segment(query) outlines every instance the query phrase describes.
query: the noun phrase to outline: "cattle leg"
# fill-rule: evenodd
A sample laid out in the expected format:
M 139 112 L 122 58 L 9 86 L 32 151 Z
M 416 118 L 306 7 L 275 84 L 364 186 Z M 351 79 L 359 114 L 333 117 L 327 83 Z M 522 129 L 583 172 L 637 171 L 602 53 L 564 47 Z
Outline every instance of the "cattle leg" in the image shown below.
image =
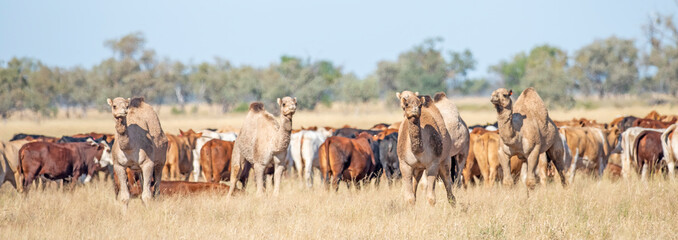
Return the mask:
M 415 199 L 416 197 L 413 191 L 413 169 L 412 167 L 405 163 L 401 162 L 400 164 L 400 168 L 402 176 L 402 193 L 405 201 L 412 205 L 416 204 L 415 203 Z
M 439 174 L 444 184 L 447 196 L 448 202 L 450 204 L 453 206 L 457 203 L 454 196 L 452 192 L 452 182 L 450 172 L 445 169 L 451 168 L 450 163 L 444 162 L 443 162 L 439 168 Z
M 576 148 L 575 153 L 575 155 L 573 155 L 571 163 L 568 171 L 569 179 L 570 184 L 572 184 L 575 178 L 576 173 L 576 169 L 578 165 L 580 160 L 579 155 L 579 148 Z
M 640 163 L 642 164 L 641 177 L 642 180 L 647 180 L 648 170 L 648 164 L 646 163 Z
M 304 167 L 304 179 L 308 188 L 311 188 L 313 184 L 313 164 L 311 163 L 306 163 Z
M 503 171 L 503 185 L 508 186 L 514 185 L 513 184 L 513 180 L 511 177 L 511 168 L 509 160 L 510 160 L 510 156 L 506 153 L 500 149 L 498 151 L 498 159 Z
M 142 175 L 142 190 L 141 199 L 144 204 L 148 204 L 149 201 L 152 197 L 151 185 L 152 177 L 154 174 L 153 162 L 149 161 L 141 165 Z
M 668 174 L 669 178 L 669 179 L 674 180 L 675 176 L 675 165 L 676 165 L 674 161 L 667 161 Z
M 114 171 L 119 181 L 118 187 L 119 185 L 118 200 L 121 202 L 125 205 L 127 205 L 130 197 L 130 194 L 128 186 L 128 180 L 127 173 L 124 166 L 118 165 L 117 162 L 114 166 Z
M 17 190 L 20 194 L 21 193 L 25 190 L 24 189 L 23 174 L 21 174 L 18 168 L 17 168 L 14 174 L 15 180 L 17 184 Z

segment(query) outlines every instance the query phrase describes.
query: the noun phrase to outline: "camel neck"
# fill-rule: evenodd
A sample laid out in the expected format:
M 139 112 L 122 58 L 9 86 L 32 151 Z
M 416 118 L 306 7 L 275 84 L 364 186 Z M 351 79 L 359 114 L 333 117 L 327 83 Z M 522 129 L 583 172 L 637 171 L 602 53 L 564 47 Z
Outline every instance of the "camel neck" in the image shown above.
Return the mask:
M 117 135 L 115 140 L 118 144 L 118 146 L 122 149 L 129 149 L 129 138 L 127 130 L 127 121 L 125 117 L 121 118 L 116 118 L 116 135 Z
M 506 108 L 500 107 L 496 107 L 498 116 L 497 120 L 498 124 L 498 132 L 502 139 L 506 144 L 510 144 L 515 138 L 516 134 L 513 128 L 512 121 L 513 114 L 511 104 Z
M 408 132 L 411 144 L 411 149 L 415 154 L 423 152 L 423 145 L 421 137 L 421 133 L 420 118 L 414 118 L 412 119 L 408 119 Z
M 277 153 L 278 152 L 286 151 L 290 141 L 290 136 L 292 128 L 292 121 L 291 116 L 289 117 L 286 116 L 281 114 L 279 118 L 278 119 L 278 128 L 276 136 L 277 136 L 275 147 Z

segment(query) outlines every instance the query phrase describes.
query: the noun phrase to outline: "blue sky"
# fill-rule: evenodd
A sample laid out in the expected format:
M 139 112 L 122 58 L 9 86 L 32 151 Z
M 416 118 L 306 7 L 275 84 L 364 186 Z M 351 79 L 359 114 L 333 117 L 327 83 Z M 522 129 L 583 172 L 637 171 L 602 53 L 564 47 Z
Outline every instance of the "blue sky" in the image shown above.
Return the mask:
M 633 1 L 623 0 L 525 1 L 255 1 L 72 1 L 0 1 L 0 62 L 15 56 L 36 58 L 49 65 L 66 67 L 78 66 L 90 67 L 113 54 L 102 45 L 105 40 L 119 37 L 131 32 L 142 31 L 148 40 L 145 47 L 155 49 L 159 56 L 190 63 L 210 61 L 217 56 L 227 59 L 237 65 L 266 66 L 284 54 L 293 55 L 314 60 L 324 59 L 329 60 L 362 77 L 374 71 L 379 60 L 394 60 L 402 52 L 430 37 L 443 37 L 443 49 L 459 51 L 469 47 L 478 61 L 478 67 L 471 76 L 485 76 L 488 67 L 521 51 L 526 51 L 536 45 L 547 43 L 563 48 L 570 53 L 594 40 L 614 36 L 637 39 L 639 47 L 645 43 L 642 27 L 653 12 L 668 13 L 678 11 L 678 4 L 670 0 L 659 1 L 655 0 Z

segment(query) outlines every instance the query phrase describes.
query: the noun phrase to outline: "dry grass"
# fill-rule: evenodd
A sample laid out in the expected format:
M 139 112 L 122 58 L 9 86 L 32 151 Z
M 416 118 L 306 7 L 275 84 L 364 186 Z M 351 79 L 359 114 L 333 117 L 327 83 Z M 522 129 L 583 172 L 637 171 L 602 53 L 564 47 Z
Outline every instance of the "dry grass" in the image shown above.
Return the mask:
M 205 194 L 193 196 L 161 197 L 144 207 L 138 199 L 133 200 L 126 212 L 114 200 L 111 183 L 97 182 L 77 188 L 72 192 L 49 189 L 43 192 L 33 190 L 28 197 L 20 196 L 7 184 L 0 188 L 0 233 L 11 238 L 40 239 L 62 239 L 67 238 L 90 239 L 210 239 L 232 237 L 255 239 L 272 238 L 316 239 L 431 238 L 436 239 L 459 238 L 492 239 L 501 238 L 534 239 L 643 238 L 676 239 L 678 235 L 674 230 L 678 227 L 678 208 L 673 204 L 678 197 L 678 183 L 656 180 L 647 182 L 595 180 L 580 176 L 575 184 L 566 189 L 556 184 L 539 187 L 528 196 L 523 184 L 510 188 L 484 188 L 454 189 L 458 204 L 454 208 L 445 203 L 443 186 L 437 186 L 438 204 L 432 207 L 419 200 L 414 207 L 401 202 L 399 182 L 394 188 L 372 186 L 360 191 L 348 191 L 343 186 L 338 193 L 329 193 L 319 188 L 311 190 L 301 188 L 297 179 L 284 179 L 280 197 L 267 196 L 259 198 L 249 194 L 228 200 L 217 194 Z M 299 112 L 294 118 L 294 127 L 320 125 L 339 127 L 345 124 L 365 128 L 380 122 L 393 122 L 401 120 L 401 111 L 381 105 L 361 106 L 336 105 L 329 109 L 321 109 L 315 112 Z M 92 112 L 87 119 L 66 119 L 62 117 L 38 122 L 15 118 L 0 124 L 0 140 L 6 140 L 18 132 L 59 135 L 93 131 L 113 132 L 113 122 L 109 114 Z M 214 114 L 204 109 L 192 116 L 172 116 L 166 107 L 160 110 L 161 123 L 167 132 L 176 133 L 178 129 L 232 126 L 239 129 L 244 114 Z M 619 115 L 628 114 L 643 116 L 652 109 L 645 106 L 630 105 L 589 109 L 580 108 L 570 111 L 555 110 L 550 113 L 553 119 L 570 119 L 574 117 L 585 117 L 607 122 Z M 469 125 L 496 121 L 496 112 L 477 103 L 488 99 L 458 99 L 462 116 Z M 670 105 L 653 108 L 662 113 L 676 112 Z
M 647 182 L 629 181 L 612 182 L 581 178 L 576 184 L 565 189 L 556 184 L 539 187 L 528 196 L 524 186 L 520 185 L 512 188 L 496 188 L 473 187 L 466 190 L 454 189 L 458 204 L 454 208 L 444 202 L 444 191 L 439 182 L 437 189 L 438 203 L 432 207 L 420 199 L 415 206 L 406 205 L 401 199 L 398 185 L 392 188 L 371 186 L 363 191 L 348 191 L 343 186 L 337 194 L 317 188 L 312 190 L 302 189 L 296 179 L 285 179 L 280 197 L 265 196 L 260 199 L 251 194 L 227 200 L 224 196 L 212 194 L 189 196 L 161 197 L 144 207 L 138 199 L 132 200 L 127 211 L 114 201 L 110 183 L 98 182 L 78 188 L 72 192 L 49 189 L 44 192 L 34 191 L 27 197 L 20 196 L 7 184 L 0 191 L 0 232 L 12 238 L 31 239 L 126 239 L 133 238 L 150 239 L 219 239 L 234 236 L 251 239 L 271 238 L 298 239 L 373 239 L 378 238 L 401 239 L 447 239 L 452 238 L 501 239 L 505 238 L 526 239 L 604 239 L 635 238 L 676 239 L 678 235 L 674 230 L 678 225 L 678 208 L 673 204 L 678 196 L 678 183 L 659 180 Z

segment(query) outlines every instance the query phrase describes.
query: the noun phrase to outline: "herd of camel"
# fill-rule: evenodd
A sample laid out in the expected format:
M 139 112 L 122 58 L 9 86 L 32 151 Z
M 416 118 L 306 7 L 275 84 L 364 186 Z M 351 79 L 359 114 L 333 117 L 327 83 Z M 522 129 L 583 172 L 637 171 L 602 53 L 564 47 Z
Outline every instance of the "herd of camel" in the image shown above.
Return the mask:
M 87 183 L 95 173 L 108 165 L 114 177 L 116 198 L 126 206 L 135 191 L 144 203 L 160 193 L 163 188 L 194 188 L 223 189 L 230 196 L 246 187 L 250 172 L 254 174 L 257 195 L 264 194 L 266 175 L 272 175 L 272 195 L 278 196 L 283 175 L 296 172 L 304 185 L 313 186 L 313 169 L 318 169 L 325 187 L 336 189 L 341 180 L 358 188 L 362 182 L 385 177 L 390 185 L 393 180 L 400 179 L 404 201 L 415 204 L 417 188 L 423 182 L 428 203 L 435 204 L 434 182 L 440 178 L 445 188 L 448 202 L 454 205 L 453 182 L 466 185 L 482 179 L 484 185 L 491 186 L 501 178 L 504 185 L 512 185 L 521 178 L 528 190 L 557 176 L 564 187 L 573 181 L 577 170 L 600 178 L 606 171 L 610 175 L 627 177 L 634 172 L 643 177 L 665 171 L 673 178 L 678 147 L 678 136 L 673 135 L 678 117 L 653 112 L 644 118 L 629 116 L 619 117 L 609 124 L 583 119 L 568 121 L 555 121 L 550 118 L 546 106 L 534 88 L 525 89 L 514 103 L 511 90 L 500 88 L 492 93 L 490 100 L 497 112 L 497 122 L 493 125 L 468 127 L 461 117 L 454 103 L 442 92 L 432 97 L 409 91 L 396 93 L 404 118 L 395 124 L 379 124 L 370 129 L 316 127 L 292 130 L 292 120 L 297 108 L 297 98 L 287 97 L 277 100 L 280 111 L 278 117 L 268 113 L 261 102 L 252 102 L 239 132 L 222 133 L 210 130 L 182 132 L 177 136 L 164 133 L 156 111 L 141 98 L 122 98 L 108 99 L 115 122 L 115 134 L 107 138 L 102 134 L 88 134 L 62 138 L 59 143 L 28 135 L 0 145 L 2 159 L 0 181 L 10 181 L 21 191 L 26 191 L 34 181 L 64 179 L 76 183 L 83 177 Z M 191 175 L 195 183 L 202 177 L 208 184 L 188 183 Z M 218 183 L 229 180 L 229 185 Z

